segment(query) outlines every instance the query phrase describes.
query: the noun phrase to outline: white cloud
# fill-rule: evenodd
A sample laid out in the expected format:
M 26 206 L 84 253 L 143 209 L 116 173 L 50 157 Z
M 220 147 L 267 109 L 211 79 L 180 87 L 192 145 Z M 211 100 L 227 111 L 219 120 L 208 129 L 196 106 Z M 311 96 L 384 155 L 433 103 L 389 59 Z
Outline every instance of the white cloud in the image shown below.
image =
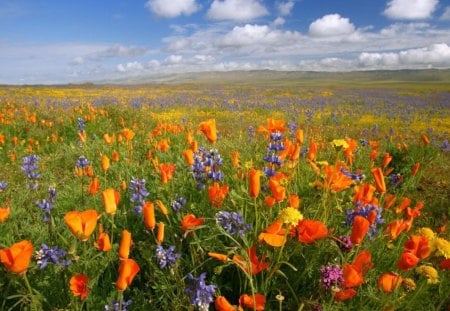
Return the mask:
M 250 20 L 267 15 L 268 13 L 267 9 L 257 0 L 214 0 L 209 9 L 207 13 L 207 17 L 213 20 L 228 20 L 241 21 Z
M 274 25 L 275 27 L 284 25 L 285 21 L 286 20 L 282 17 L 277 17 L 272 23 L 273 27 Z
M 417 68 L 427 68 L 431 67 L 444 68 L 450 66 L 450 47 L 444 43 L 440 43 L 421 48 L 404 50 L 399 52 L 379 53 L 361 53 L 358 58 L 359 66 L 373 68 L 387 68 L 391 69 L 408 68 L 412 67 Z
M 284 2 L 278 3 L 277 7 L 278 11 L 281 16 L 285 16 L 290 14 L 294 6 L 294 1 L 287 1 L 289 2 Z
M 117 65 L 117 70 L 120 72 L 139 71 L 144 69 L 144 66 L 139 62 L 135 61 L 133 62 L 129 62 L 124 65 L 125 64 L 121 64 Z
M 444 12 L 440 18 L 440 20 L 446 21 L 450 21 L 450 6 L 447 6 L 444 11 Z
M 196 0 L 149 0 L 145 6 L 158 16 L 166 18 L 171 18 L 176 17 L 182 15 L 190 15 L 194 13 L 200 9 L 200 6 L 196 2 Z
M 165 59 L 164 63 L 167 64 L 176 64 L 180 63 L 183 59 L 183 56 L 181 55 L 171 55 Z
M 142 55 L 147 51 L 146 49 L 142 47 L 132 46 L 126 46 L 119 44 L 115 44 L 103 50 L 93 53 L 88 56 L 90 60 L 100 60 L 105 58 L 124 57 L 134 57 Z
M 341 17 L 339 14 L 330 14 L 322 17 L 311 23 L 309 27 L 309 34 L 313 37 L 330 37 L 337 36 L 348 35 L 354 32 L 355 28 L 348 18 Z
M 391 0 L 387 3 L 387 7 L 383 13 L 389 18 L 395 19 L 408 20 L 413 20 L 430 18 L 435 9 L 438 4 L 439 0 Z

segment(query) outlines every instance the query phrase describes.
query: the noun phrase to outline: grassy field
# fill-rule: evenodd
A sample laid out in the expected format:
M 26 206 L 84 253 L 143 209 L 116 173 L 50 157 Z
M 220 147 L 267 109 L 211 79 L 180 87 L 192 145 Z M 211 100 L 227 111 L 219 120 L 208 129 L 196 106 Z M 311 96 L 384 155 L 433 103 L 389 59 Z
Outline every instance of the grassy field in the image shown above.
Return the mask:
M 446 310 L 450 307 L 449 176 L 450 88 L 443 75 L 425 83 L 431 74 L 416 82 L 398 78 L 362 79 L 273 79 L 266 72 L 260 80 L 244 83 L 230 78 L 218 83 L 214 80 L 158 84 L 29 86 L 0 86 L 0 261 L 0 310 L 238 310 Z

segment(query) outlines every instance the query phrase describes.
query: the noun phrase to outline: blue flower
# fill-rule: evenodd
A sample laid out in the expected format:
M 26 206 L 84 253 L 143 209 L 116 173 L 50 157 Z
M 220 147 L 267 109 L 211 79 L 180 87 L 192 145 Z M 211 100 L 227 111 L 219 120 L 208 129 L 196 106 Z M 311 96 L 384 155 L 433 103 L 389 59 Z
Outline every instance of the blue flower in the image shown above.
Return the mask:
M 251 230 L 251 225 L 244 223 L 243 217 L 240 212 L 233 212 L 221 211 L 215 214 L 216 223 L 222 227 L 226 232 L 232 235 L 239 234 L 242 238 L 245 232 Z
M 158 245 L 155 252 L 155 257 L 161 269 L 166 268 L 164 267 L 169 266 L 171 268 L 173 268 L 177 260 L 181 255 L 177 253 L 174 252 L 175 248 L 175 246 L 171 246 L 167 249 L 165 249 L 160 245 Z
M 27 186 L 31 189 L 34 190 L 38 187 L 38 183 L 37 181 L 41 176 L 39 172 L 38 171 L 39 168 L 37 163 L 40 159 L 40 157 L 36 155 L 30 155 L 22 158 L 22 165 L 21 170 L 25 173 L 27 180 L 28 178 L 28 182 Z
M 37 264 L 40 265 L 40 270 L 44 269 L 49 264 L 53 264 L 58 265 L 64 268 L 72 263 L 70 259 L 67 259 L 67 253 L 64 249 L 60 249 L 56 246 L 49 247 L 42 242 L 40 250 L 36 252 L 36 256 Z
M 147 180 L 143 179 L 133 178 L 130 183 L 129 189 L 130 189 L 132 193 L 131 196 L 130 201 L 133 203 L 139 203 L 133 208 L 133 212 L 137 213 L 141 213 L 142 211 L 142 207 L 145 201 L 145 199 L 149 194 L 145 186 Z
M 176 212 L 180 211 L 182 207 L 186 204 L 186 199 L 182 197 L 177 197 L 176 199 L 171 201 L 170 205 L 172 209 Z
M 6 189 L 8 184 L 7 183 L 6 181 L 0 181 L 0 191 L 2 191 Z
M 90 163 L 90 161 L 86 158 L 84 156 L 80 156 L 76 162 L 76 167 L 83 168 L 87 167 Z
M 209 305 L 214 301 L 214 297 L 216 286 L 214 285 L 207 285 L 205 281 L 206 277 L 206 272 L 200 274 L 198 278 L 194 277 L 190 272 L 188 275 L 188 279 L 192 282 L 191 286 L 186 289 L 186 293 L 190 298 L 190 303 L 199 309 L 199 310 L 204 311 L 209 310 Z
M 122 301 L 121 309 L 120 306 L 120 304 L 116 299 L 112 300 L 110 304 L 106 305 L 105 304 L 104 311 L 125 311 L 129 310 L 127 308 L 132 304 L 132 300 L 124 301 L 126 300 Z
M 83 118 L 79 117 L 77 121 L 78 121 L 77 124 L 78 130 L 81 134 L 84 130 L 85 126 L 85 122 Z
M 344 168 L 341 168 L 341 172 L 346 176 L 351 178 L 354 181 L 359 182 L 365 179 L 365 175 L 363 174 L 353 173 Z

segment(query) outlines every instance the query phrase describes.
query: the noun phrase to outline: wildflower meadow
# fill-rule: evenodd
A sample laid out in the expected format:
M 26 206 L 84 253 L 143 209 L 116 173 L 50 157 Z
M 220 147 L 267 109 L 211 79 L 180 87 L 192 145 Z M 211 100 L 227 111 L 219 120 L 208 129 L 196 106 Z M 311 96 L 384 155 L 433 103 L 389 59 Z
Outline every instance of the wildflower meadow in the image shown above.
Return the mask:
M 447 85 L 419 84 L 380 85 L 352 87 L 348 85 L 321 86 L 277 83 L 266 85 L 249 83 L 245 84 L 221 83 L 216 84 L 88 85 L 0 87 L 0 310 L 423 310 L 450 310 L 449 170 L 450 90 Z

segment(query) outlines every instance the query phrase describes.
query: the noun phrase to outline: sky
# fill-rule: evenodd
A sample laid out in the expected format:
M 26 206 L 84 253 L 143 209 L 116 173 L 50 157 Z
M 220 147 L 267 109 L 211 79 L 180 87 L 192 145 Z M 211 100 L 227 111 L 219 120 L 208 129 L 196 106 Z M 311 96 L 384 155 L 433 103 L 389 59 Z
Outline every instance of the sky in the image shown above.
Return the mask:
M 450 0 L 235 0 L 47 0 L 0 0 L 0 84 L 55 84 L 108 81 L 136 77 L 185 72 L 246 70 L 264 69 L 294 71 L 340 71 L 390 69 L 450 68 Z

